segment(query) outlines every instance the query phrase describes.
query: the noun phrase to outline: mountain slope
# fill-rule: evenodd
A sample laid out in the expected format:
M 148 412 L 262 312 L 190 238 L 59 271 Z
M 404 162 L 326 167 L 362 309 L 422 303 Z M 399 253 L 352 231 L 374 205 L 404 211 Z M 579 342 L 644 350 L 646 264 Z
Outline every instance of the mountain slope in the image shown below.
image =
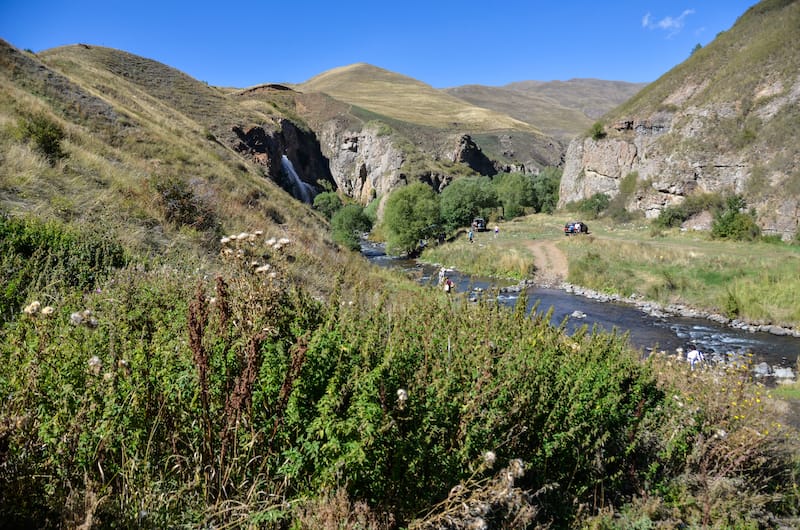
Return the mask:
M 560 138 L 569 138 L 586 131 L 597 118 L 630 98 L 647 84 L 589 79 L 574 79 L 567 81 L 521 81 L 498 87 L 479 85 L 467 85 L 445 89 L 447 93 L 481 107 L 504 113 L 541 129 L 547 134 Z
M 324 279 L 350 258 L 338 254 L 328 237 L 326 222 L 279 187 L 270 177 L 269 168 L 209 131 L 213 126 L 233 137 L 231 127 L 255 121 L 267 127 L 284 118 L 273 109 L 272 116 L 232 100 L 228 96 L 163 65 L 114 50 L 82 46 L 65 47 L 34 56 L 0 41 L 0 123 L 4 132 L 0 136 L 0 210 L 6 215 L 35 217 L 80 226 L 101 227 L 110 236 L 120 240 L 130 252 L 183 262 L 200 261 L 199 267 L 213 267 L 221 235 L 259 228 L 268 234 L 302 241 L 295 256 L 304 265 L 293 272 L 313 290 L 324 291 L 332 287 Z M 65 157 L 51 163 L 38 152 L 34 143 L 20 136 L 21 126 L 34 120 L 47 123 L 59 130 Z M 281 137 L 267 137 L 281 150 Z M 283 135 L 290 129 L 288 123 L 282 127 Z
M 460 156 L 452 154 L 462 149 L 458 146 L 466 136 L 467 143 L 474 142 L 481 152 L 480 157 L 489 158 L 494 167 L 488 174 L 498 171 L 536 171 L 545 166 L 560 165 L 563 147 L 557 139 L 546 135 L 534 126 L 499 112 L 475 106 L 411 78 L 366 64 L 354 64 L 325 72 L 294 88 L 306 95 L 322 93 L 352 106 L 350 113 L 363 122 L 380 122 L 397 132 L 412 146 L 425 152 L 428 158 L 456 160 Z M 312 107 L 307 106 L 305 116 L 314 112 Z
M 561 205 L 599 193 L 617 195 L 622 178 L 633 173 L 638 177 L 637 191 L 626 198 L 627 208 L 644 211 L 648 217 L 655 217 L 664 207 L 681 202 L 687 195 L 698 192 L 741 193 L 750 205 L 756 207 L 762 229 L 787 237 L 797 232 L 800 188 L 800 147 L 796 141 L 800 129 L 800 2 L 785 0 L 765 0 L 749 9 L 732 28 L 610 113 L 604 119 L 606 136 L 602 139 L 580 138 L 573 141 L 568 149 L 561 189 Z
M 359 63 L 326 71 L 296 87 L 303 92 L 322 92 L 340 100 L 401 121 L 440 128 L 460 128 L 474 130 L 512 129 L 536 133 L 537 129 L 531 125 L 501 113 L 471 105 L 421 82 L 368 64 Z

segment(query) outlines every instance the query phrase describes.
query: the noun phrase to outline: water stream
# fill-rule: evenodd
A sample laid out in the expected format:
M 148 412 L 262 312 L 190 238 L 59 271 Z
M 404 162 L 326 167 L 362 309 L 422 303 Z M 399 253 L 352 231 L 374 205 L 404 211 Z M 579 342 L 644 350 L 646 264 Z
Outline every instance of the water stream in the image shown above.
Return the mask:
M 705 353 L 707 359 L 718 362 L 736 359 L 751 353 L 756 363 L 766 363 L 773 369 L 788 368 L 795 369 L 800 350 L 800 339 L 789 336 L 774 335 L 766 332 L 751 332 L 733 328 L 702 318 L 689 318 L 676 316 L 660 317 L 649 315 L 633 305 L 615 302 L 602 302 L 553 288 L 530 287 L 526 289 L 528 310 L 544 313 L 552 309 L 551 323 L 555 325 L 565 324 L 567 331 L 571 333 L 584 326 L 629 334 L 630 343 L 645 354 L 654 350 L 673 352 L 692 344 Z M 422 283 L 434 286 L 438 280 L 438 268 L 413 261 L 386 256 L 381 247 L 365 244 L 361 252 L 372 262 L 378 265 L 402 269 Z M 456 291 L 474 297 L 480 293 L 507 286 L 513 282 L 467 275 L 453 271 L 447 275 L 456 283 Z M 519 293 L 501 292 L 497 296 L 501 303 L 511 305 L 517 304 Z M 586 315 L 576 319 L 576 315 Z

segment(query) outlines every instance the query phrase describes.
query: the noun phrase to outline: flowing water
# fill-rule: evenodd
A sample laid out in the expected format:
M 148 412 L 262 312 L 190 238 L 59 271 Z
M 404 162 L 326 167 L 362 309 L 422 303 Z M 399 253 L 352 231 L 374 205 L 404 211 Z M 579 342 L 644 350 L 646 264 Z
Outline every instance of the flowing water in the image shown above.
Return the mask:
M 551 324 L 562 325 L 571 333 L 584 326 L 629 334 L 630 343 L 645 354 L 654 350 L 676 351 L 679 347 L 688 351 L 687 346 L 692 343 L 705 353 L 707 359 L 718 361 L 733 360 L 751 352 L 756 363 L 765 362 L 774 368 L 795 368 L 800 351 L 800 339 L 789 336 L 779 336 L 764 332 L 750 332 L 733 328 L 705 319 L 674 316 L 664 317 L 651 316 L 632 305 L 613 302 L 603 302 L 568 293 L 559 289 L 532 287 L 526 289 L 528 310 L 544 313 L 552 309 Z M 377 265 L 402 269 L 422 283 L 434 286 L 438 280 L 438 268 L 408 260 L 386 256 L 381 247 L 365 244 L 361 251 L 369 260 Z M 465 293 L 474 298 L 485 292 L 511 285 L 511 282 L 465 275 L 453 271 L 447 274 L 456 283 L 456 292 Z M 516 305 L 520 293 L 500 292 L 497 296 L 500 302 L 507 305 Z M 582 315 L 578 319 L 572 315 Z
M 292 186 L 292 195 L 305 203 L 310 204 L 313 198 L 314 190 L 312 186 L 301 179 L 297 173 L 291 161 L 286 155 L 282 155 L 281 164 L 283 170 L 286 176 L 290 179 Z

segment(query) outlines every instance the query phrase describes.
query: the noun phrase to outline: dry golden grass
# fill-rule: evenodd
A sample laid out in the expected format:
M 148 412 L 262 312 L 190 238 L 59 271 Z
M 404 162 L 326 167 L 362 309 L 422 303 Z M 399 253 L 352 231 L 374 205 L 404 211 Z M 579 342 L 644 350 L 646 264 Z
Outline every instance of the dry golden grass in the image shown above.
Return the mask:
M 447 128 L 456 127 L 464 129 L 491 130 L 508 129 L 542 134 L 533 126 L 504 114 L 474 106 L 416 80 L 365 64 L 355 64 L 327 71 L 298 86 L 299 90 L 306 92 L 323 92 L 348 103 L 362 107 L 376 113 L 406 122 L 435 127 Z

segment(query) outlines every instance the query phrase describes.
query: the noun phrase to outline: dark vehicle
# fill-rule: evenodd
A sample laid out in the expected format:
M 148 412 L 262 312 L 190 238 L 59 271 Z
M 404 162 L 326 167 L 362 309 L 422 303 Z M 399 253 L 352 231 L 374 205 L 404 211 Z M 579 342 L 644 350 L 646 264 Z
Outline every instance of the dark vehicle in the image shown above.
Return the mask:
M 486 223 L 484 218 L 478 217 L 473 220 L 472 225 L 473 230 L 480 232 L 486 231 L 487 229 Z
M 589 232 L 587 224 L 581 221 L 573 221 L 565 224 L 564 228 L 564 232 L 566 236 L 573 234 L 588 234 Z

